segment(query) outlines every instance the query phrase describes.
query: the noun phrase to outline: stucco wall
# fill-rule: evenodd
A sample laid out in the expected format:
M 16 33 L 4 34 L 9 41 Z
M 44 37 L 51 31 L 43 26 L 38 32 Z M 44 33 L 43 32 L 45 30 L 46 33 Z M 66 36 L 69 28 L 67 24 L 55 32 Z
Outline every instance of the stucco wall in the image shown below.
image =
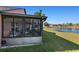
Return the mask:
M 9 38 L 3 39 L 7 41 L 7 45 L 20 45 L 33 44 L 38 44 L 42 43 L 42 37 L 25 37 L 21 38 Z

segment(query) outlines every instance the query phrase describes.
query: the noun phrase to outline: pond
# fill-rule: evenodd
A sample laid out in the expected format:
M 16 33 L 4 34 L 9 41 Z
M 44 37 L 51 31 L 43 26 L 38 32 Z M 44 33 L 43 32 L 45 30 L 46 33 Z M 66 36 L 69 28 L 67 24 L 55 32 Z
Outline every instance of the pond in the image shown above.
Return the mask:
M 64 32 L 71 32 L 79 34 L 79 29 L 74 29 L 62 28 L 49 28 L 50 30 L 54 30 Z

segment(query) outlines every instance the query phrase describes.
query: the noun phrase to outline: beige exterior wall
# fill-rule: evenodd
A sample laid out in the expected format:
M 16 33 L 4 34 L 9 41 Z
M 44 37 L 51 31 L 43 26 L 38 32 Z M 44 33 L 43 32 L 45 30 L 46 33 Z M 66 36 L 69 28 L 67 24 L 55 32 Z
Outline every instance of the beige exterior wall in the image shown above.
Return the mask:
M 2 22 L 1 13 L 0 16 L 0 48 L 1 46 L 1 41 L 2 37 L 1 39 L 2 35 Z

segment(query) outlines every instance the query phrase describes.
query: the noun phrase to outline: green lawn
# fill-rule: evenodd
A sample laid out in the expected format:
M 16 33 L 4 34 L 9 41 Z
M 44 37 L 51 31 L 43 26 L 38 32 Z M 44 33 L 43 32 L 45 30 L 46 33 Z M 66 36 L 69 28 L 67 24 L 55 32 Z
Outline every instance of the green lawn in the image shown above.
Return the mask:
M 0 49 L 0 51 L 7 52 L 25 52 L 23 51 L 30 52 L 51 52 L 58 51 L 71 50 L 75 50 L 79 49 L 79 45 L 76 44 L 63 38 L 56 35 L 55 33 L 51 32 L 44 31 L 43 34 L 43 44 L 39 45 L 32 46 L 20 47 L 12 48 Z

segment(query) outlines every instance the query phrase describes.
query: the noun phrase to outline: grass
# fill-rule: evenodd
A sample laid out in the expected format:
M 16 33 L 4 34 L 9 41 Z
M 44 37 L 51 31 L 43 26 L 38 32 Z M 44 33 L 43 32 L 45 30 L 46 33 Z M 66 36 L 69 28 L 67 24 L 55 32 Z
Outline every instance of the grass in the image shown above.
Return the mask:
M 55 35 L 62 37 L 67 40 L 74 42 L 74 43 L 79 45 L 79 34 L 68 32 L 62 32 L 51 30 L 53 31 L 47 30 L 48 32 L 52 32 L 57 34 Z
M 62 51 L 74 50 L 78 50 L 79 49 L 79 45 L 72 42 L 66 39 L 56 35 L 56 33 L 50 31 L 44 30 L 43 35 L 43 44 L 39 45 L 32 46 L 18 47 L 12 48 L 0 49 L 1 52 L 49 52 Z

